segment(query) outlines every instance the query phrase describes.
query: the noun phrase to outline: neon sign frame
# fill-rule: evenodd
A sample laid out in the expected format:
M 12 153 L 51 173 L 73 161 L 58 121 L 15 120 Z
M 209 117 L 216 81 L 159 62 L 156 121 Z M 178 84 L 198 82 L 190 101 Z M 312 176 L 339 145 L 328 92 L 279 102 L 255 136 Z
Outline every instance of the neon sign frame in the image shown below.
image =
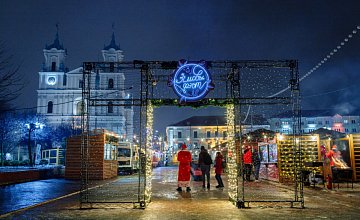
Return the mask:
M 179 63 L 179 67 L 175 70 L 173 75 L 169 80 L 169 86 L 173 87 L 174 92 L 179 96 L 181 104 L 188 102 L 196 102 L 200 100 L 206 96 L 210 90 L 212 90 L 214 87 L 210 74 L 206 68 L 206 62 L 204 61 L 197 63 L 189 63 L 185 60 L 181 60 Z

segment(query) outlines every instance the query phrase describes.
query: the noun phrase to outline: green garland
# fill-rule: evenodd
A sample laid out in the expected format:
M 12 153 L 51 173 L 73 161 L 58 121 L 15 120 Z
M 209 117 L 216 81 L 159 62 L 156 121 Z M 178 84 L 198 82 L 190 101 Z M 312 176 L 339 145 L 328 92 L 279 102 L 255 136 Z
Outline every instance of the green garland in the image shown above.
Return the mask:
M 107 143 L 116 143 L 117 144 L 119 140 L 120 139 L 114 136 L 108 135 L 106 135 L 105 140 Z

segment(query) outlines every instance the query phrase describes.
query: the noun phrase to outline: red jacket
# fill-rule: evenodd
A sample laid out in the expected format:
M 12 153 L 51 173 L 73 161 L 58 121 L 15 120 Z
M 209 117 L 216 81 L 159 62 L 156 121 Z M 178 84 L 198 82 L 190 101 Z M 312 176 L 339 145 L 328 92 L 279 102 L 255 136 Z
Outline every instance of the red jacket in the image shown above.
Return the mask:
M 246 149 L 243 156 L 243 160 L 244 164 L 252 164 L 252 153 L 250 149 Z
M 223 160 L 223 156 L 217 156 L 215 159 L 215 174 L 220 174 L 221 176 L 223 169 L 222 164 Z

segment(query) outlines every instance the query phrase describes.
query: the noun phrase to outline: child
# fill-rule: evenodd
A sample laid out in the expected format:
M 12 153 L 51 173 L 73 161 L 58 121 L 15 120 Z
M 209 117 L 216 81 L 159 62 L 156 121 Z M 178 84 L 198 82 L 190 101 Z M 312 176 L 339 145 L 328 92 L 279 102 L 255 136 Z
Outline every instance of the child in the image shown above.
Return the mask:
M 221 176 L 223 169 L 222 163 L 223 161 L 223 157 L 220 152 L 218 152 L 216 153 L 215 164 L 215 175 L 216 173 L 215 177 L 218 183 L 219 184 L 215 187 L 218 188 L 223 188 L 224 186 Z

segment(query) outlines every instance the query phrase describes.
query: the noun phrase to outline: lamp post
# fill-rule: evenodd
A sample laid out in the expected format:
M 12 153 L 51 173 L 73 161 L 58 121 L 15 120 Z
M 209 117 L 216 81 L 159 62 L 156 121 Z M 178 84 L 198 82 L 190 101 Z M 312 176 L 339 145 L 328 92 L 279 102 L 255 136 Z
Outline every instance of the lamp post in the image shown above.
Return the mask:
M 37 129 L 42 129 L 44 125 L 40 123 L 37 122 L 35 123 L 26 124 L 26 126 L 28 130 L 28 148 L 29 160 L 30 166 L 31 166 L 35 165 L 33 164 L 33 160 L 31 148 L 31 132 L 36 130 Z

